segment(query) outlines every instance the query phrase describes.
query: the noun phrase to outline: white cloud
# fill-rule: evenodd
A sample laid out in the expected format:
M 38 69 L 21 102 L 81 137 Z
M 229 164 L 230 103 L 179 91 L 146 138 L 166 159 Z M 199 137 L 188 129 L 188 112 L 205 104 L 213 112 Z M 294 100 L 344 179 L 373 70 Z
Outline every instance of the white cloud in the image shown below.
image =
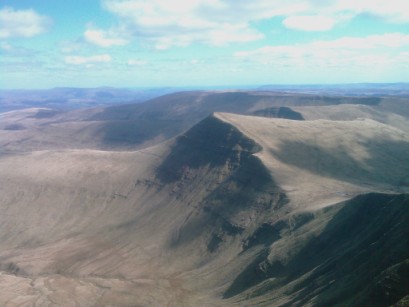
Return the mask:
M 222 46 L 234 42 L 242 42 L 242 43 L 260 39 L 264 37 L 261 33 L 249 28 L 245 25 L 238 24 L 233 26 L 226 24 L 227 25 L 222 25 L 218 28 L 207 29 L 206 31 L 193 32 L 189 33 L 181 33 L 177 32 L 168 34 L 163 36 L 157 36 L 149 38 L 154 44 L 155 48 L 161 50 L 166 50 L 173 46 L 188 46 L 193 42 L 197 42 L 217 46 Z
M 23 10 L 16 10 L 9 7 L 5 7 L 0 10 L 0 38 L 27 37 L 31 37 L 45 32 L 48 28 L 51 22 L 50 18 L 45 16 L 40 15 L 35 11 L 31 9 Z
M 333 10 L 341 12 L 350 12 L 355 15 L 365 13 L 380 17 L 390 22 L 401 23 L 409 23 L 409 2 L 406 0 L 360 0 L 361 1 L 353 0 L 339 0 L 335 2 Z
M 103 7 L 118 17 L 119 22 L 130 36 L 136 37 L 141 41 L 150 43 L 158 49 L 167 49 L 173 46 L 186 46 L 195 42 L 213 45 L 223 45 L 235 42 L 248 42 L 262 39 L 264 35 L 257 29 L 256 22 L 263 21 L 265 25 L 270 18 L 279 17 L 284 19 L 283 25 L 292 29 L 306 31 L 327 31 L 332 29 L 340 23 L 345 22 L 360 14 L 369 14 L 390 22 L 409 22 L 409 2 L 405 0 L 334 0 L 330 1 L 306 0 L 256 0 L 248 1 L 226 0 L 115 0 L 103 0 Z
M 307 53 L 312 51 L 317 52 L 320 50 L 336 50 L 340 51 L 345 50 L 358 50 L 382 48 L 390 48 L 392 49 L 402 47 L 409 46 L 409 34 L 395 33 L 386 33 L 388 34 L 377 35 L 373 35 L 365 37 L 345 37 L 334 40 L 320 41 L 315 41 L 305 44 L 273 46 L 268 46 L 249 51 L 243 51 L 234 53 L 236 57 L 245 57 L 263 55 L 267 55 L 275 53 L 291 54 L 295 51 L 303 53 Z
M 72 41 L 68 41 L 61 41 L 59 44 L 60 51 L 63 53 L 73 53 L 81 51 L 83 48 L 84 50 L 84 43 L 80 41 L 82 40 Z
M 309 43 L 294 45 L 266 46 L 255 50 L 236 52 L 234 56 L 245 61 L 281 66 L 295 66 L 293 67 L 308 66 L 343 67 L 357 66 L 384 65 L 395 63 L 399 64 L 399 59 L 398 55 L 409 47 L 409 35 L 400 33 L 389 33 L 389 34 L 366 36 L 368 37 L 346 37 L 334 40 L 323 41 L 316 41 Z
M 9 44 L 5 42 L 1 42 L 0 45 L 0 49 L 2 49 L 4 51 L 12 51 L 13 49 L 13 47 Z
M 128 60 L 127 64 L 130 66 L 144 66 L 148 64 L 148 61 L 137 59 L 132 59 Z
M 315 16 L 309 15 L 307 16 L 291 16 L 284 19 L 283 24 L 288 28 L 304 31 L 327 31 L 332 29 L 336 23 L 336 20 L 330 17 L 322 16 Z
M 120 46 L 125 45 L 129 42 L 123 38 L 117 36 L 115 32 L 109 32 L 101 30 L 95 29 L 87 29 L 84 34 L 85 40 L 90 43 L 94 44 L 101 47 L 105 47 Z
M 100 54 L 102 55 L 86 56 L 66 56 L 64 59 L 66 64 L 81 65 L 85 64 L 102 63 L 106 63 L 111 61 L 111 56 L 107 54 Z
M 400 52 L 397 57 L 400 62 L 404 64 L 409 65 L 409 52 Z
M 388 34 L 377 35 L 373 35 L 365 37 L 346 37 L 330 41 L 317 41 L 310 44 L 316 48 L 335 49 L 365 49 L 388 48 L 397 48 L 409 45 L 409 35 L 400 33 L 386 33 Z
M 173 46 L 186 46 L 194 42 L 215 45 L 225 45 L 234 42 L 246 42 L 258 40 L 264 37 L 262 33 L 249 25 L 251 18 L 241 18 L 250 12 L 233 13 L 236 9 L 236 4 L 227 2 L 222 0 L 189 0 L 191 1 L 181 0 L 172 1 L 156 0 L 149 1 L 141 0 L 104 0 L 104 6 L 106 9 L 119 17 L 122 25 L 126 25 L 128 33 L 150 43 L 158 49 L 167 49 Z

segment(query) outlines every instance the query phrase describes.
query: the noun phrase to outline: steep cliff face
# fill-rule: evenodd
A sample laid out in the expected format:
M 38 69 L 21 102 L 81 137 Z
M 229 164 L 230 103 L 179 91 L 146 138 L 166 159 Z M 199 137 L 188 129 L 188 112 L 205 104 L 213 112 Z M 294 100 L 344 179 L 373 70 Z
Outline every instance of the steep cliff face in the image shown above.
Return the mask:
M 301 215 L 304 221 L 297 227 L 290 227 L 291 233 L 285 232 L 286 228 L 276 224 L 269 231 L 270 236 L 266 236 L 262 239 L 266 244 L 264 251 L 239 274 L 224 294 L 225 299 L 236 296 L 236 301 L 244 298 L 255 304 L 268 306 L 272 305 L 299 306 L 305 305 L 324 306 L 390 306 L 402 300 L 408 295 L 409 223 L 409 198 L 407 194 L 393 195 L 373 193 L 359 196 L 338 205 L 321 210 L 307 216 Z M 273 235 L 277 238 L 271 245 Z
M 247 237 L 263 223 L 272 219 L 276 219 L 285 212 L 284 208 L 288 201 L 285 194 L 275 183 L 269 171 L 254 154 L 262 149 L 254 140 L 250 139 L 229 123 L 224 122 L 215 116 L 211 116 L 197 125 L 181 136 L 177 138 L 170 152 L 157 169 L 156 180 L 171 190 L 170 196 L 180 201 L 189 200 L 188 205 L 193 208 L 181 226 L 177 229 L 170 243 L 170 247 L 177 248 L 195 241 L 204 242 L 208 256 L 214 257 L 219 248 L 225 249 L 235 241 L 239 252 L 244 248 Z

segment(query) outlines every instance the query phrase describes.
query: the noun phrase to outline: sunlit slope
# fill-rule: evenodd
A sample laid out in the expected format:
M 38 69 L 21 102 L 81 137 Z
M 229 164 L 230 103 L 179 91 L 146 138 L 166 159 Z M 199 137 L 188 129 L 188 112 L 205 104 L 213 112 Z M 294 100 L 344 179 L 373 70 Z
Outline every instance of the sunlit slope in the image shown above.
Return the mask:
M 166 143 L 135 152 L 106 152 L 91 150 L 51 150 L 15 155 L 5 155 L 0 158 L 0 304 L 55 304 L 90 306 L 106 305 L 125 306 L 203 306 L 263 304 L 267 306 L 288 303 L 331 303 L 342 295 L 347 300 L 358 294 L 363 302 L 368 302 L 371 291 L 379 292 L 376 287 L 362 289 L 359 285 L 375 277 L 384 280 L 389 272 L 394 272 L 404 280 L 400 270 L 406 268 L 407 250 L 407 197 L 395 192 L 405 192 L 408 187 L 407 137 L 402 131 L 372 120 L 340 121 L 296 121 L 217 113 L 200 122 L 185 133 Z M 344 266 L 340 265 L 353 254 L 368 250 L 382 233 L 377 250 L 380 255 L 369 264 L 363 264 L 367 257 L 359 257 Z M 361 274 L 354 284 L 346 286 L 346 277 L 363 266 L 361 271 L 369 271 L 371 275 Z M 398 290 L 392 298 L 381 298 L 394 303 L 406 294 L 394 286 Z M 393 194 L 372 194 L 348 201 L 356 195 L 368 192 L 388 192 Z M 374 203 L 375 209 L 368 218 L 363 218 Z M 394 256 L 381 258 L 390 251 Z M 312 285 L 311 278 L 318 281 Z
M 365 118 L 374 120 L 384 124 L 386 124 L 399 129 L 408 133 L 409 131 L 409 117 L 407 101 L 403 100 L 395 102 L 389 101 L 379 106 L 353 105 L 349 104 L 317 107 L 310 107 L 306 106 L 302 107 L 292 107 L 292 110 L 298 114 L 305 120 L 315 120 L 319 119 L 336 120 L 340 121 L 361 119 Z
M 216 115 L 222 119 L 229 122 L 260 144 L 263 150 L 257 155 L 269 169 L 277 182 L 286 192 L 294 203 L 302 207 L 315 206 L 323 202 L 329 202 L 344 199 L 366 191 L 390 191 L 399 192 L 406 191 L 409 186 L 409 156 L 405 153 L 409 152 L 409 139 L 406 133 L 393 127 L 368 119 L 335 121 L 325 120 L 297 121 L 281 119 L 273 119 L 227 114 Z

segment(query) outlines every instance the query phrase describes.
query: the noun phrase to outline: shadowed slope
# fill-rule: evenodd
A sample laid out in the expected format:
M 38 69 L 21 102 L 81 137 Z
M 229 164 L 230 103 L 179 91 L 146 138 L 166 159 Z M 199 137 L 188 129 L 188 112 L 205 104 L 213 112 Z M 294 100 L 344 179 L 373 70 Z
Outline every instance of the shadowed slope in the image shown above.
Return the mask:
M 352 183 L 380 183 L 389 184 L 397 188 L 405 188 L 409 187 L 409 157 L 407 154 L 409 151 L 409 142 L 405 141 L 397 141 L 385 139 L 371 139 L 360 142 L 365 149 L 367 157 L 360 161 L 350 153 L 350 145 L 346 146 L 342 144 L 334 148 L 323 148 L 316 144 L 310 144 L 306 142 L 300 142 L 284 141 L 280 146 L 279 150 L 273 150 L 272 153 L 275 157 L 284 163 L 295 166 L 298 168 L 307 170 L 312 173 Z M 300 157 L 299 152 L 302 152 L 305 158 Z M 314 161 L 305 157 L 315 157 Z M 400 166 L 399 168 L 391 169 L 391 168 Z M 388 164 L 391 165 L 389 169 Z
M 409 254 L 409 211 L 407 210 L 409 203 L 408 195 L 367 194 L 359 196 L 342 204 L 314 213 L 314 218 L 297 230 L 292 233 L 291 237 L 285 236 L 262 254 L 247 268 L 240 274 L 225 293 L 225 297 L 230 297 L 250 288 L 243 286 L 246 281 L 257 281 L 256 285 L 239 298 L 252 298 L 246 303 L 264 306 L 278 305 L 287 306 L 301 306 L 307 304 L 315 306 L 388 306 L 396 303 L 409 294 L 407 286 L 409 282 L 408 268 Z M 285 304 L 282 299 L 283 294 L 290 299 Z M 322 221 L 326 223 L 325 227 L 319 226 Z
M 277 118 L 283 118 L 295 120 L 304 120 L 304 118 L 301 113 L 297 112 L 292 109 L 288 107 L 272 107 L 274 108 L 269 108 L 255 111 L 253 115 L 259 116 Z
M 286 203 L 286 196 L 275 183 L 268 170 L 258 158 L 252 155 L 261 150 L 260 146 L 252 140 L 248 138 L 233 126 L 220 120 L 219 118 L 212 116 L 202 121 L 183 135 L 177 138 L 169 154 L 157 170 L 157 177 L 160 182 L 171 186 L 176 197 L 182 199 L 187 197 L 192 198 L 188 193 L 198 193 L 193 188 L 197 184 L 205 184 L 205 192 L 202 199 L 196 204 L 196 208 L 180 228 L 170 244 L 176 246 L 193 241 L 202 234 L 211 234 L 210 240 L 207 244 L 209 251 L 213 252 L 221 242 L 228 240 L 228 236 L 243 234 L 257 226 L 259 222 L 269 219 L 273 213 Z
M 166 183 L 182 179 L 183 172 L 189 172 L 189 169 L 197 169 L 205 166 L 209 163 L 209 167 L 220 167 L 227 163 L 229 167 L 234 170 L 242 159 L 246 159 L 252 154 L 261 150 L 261 147 L 252 140 L 247 138 L 235 128 L 227 123 L 225 123 L 212 116 L 201 122 L 196 125 L 185 134 L 177 138 L 177 140 L 171 152 L 158 169 L 158 178 L 162 181 Z

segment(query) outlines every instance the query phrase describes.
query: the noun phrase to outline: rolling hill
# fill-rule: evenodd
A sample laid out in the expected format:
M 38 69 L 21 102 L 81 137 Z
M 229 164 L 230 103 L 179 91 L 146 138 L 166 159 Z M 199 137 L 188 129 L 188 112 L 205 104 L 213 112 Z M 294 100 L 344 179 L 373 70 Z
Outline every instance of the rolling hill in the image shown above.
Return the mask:
M 406 120 L 409 116 L 408 100 L 403 97 L 378 96 L 374 97 L 361 96 L 355 97 L 327 95 L 246 91 L 193 91 L 168 94 L 143 103 L 82 109 L 67 111 L 49 108 L 33 108 L 0 113 L 0 153 L 42 150 L 61 149 L 132 150 L 150 147 L 181 134 L 214 112 L 226 112 L 239 114 L 296 119 L 303 119 L 303 113 L 309 118 L 333 119 L 335 115 L 337 120 L 348 120 L 364 117 L 394 125 L 401 129 L 407 129 Z M 324 110 L 317 113 L 313 115 L 310 110 Z M 336 112 L 337 108 L 346 112 Z

